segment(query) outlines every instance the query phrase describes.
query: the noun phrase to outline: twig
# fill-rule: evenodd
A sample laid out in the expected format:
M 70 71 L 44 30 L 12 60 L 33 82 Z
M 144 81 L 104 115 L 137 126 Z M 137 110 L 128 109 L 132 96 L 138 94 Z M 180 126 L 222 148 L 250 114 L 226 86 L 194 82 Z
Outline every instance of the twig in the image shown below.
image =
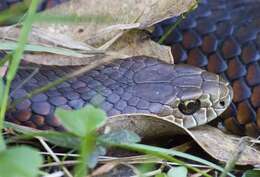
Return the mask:
M 48 167 L 59 166 L 70 165 L 74 165 L 79 163 L 79 161 L 77 160 L 72 160 L 68 161 L 56 162 L 48 163 L 41 165 L 41 168 Z
M 233 169 L 236 164 L 237 160 L 238 161 L 246 147 L 248 139 L 248 137 L 242 137 L 239 142 L 238 144 L 238 148 L 236 150 L 233 154 L 233 155 L 228 161 L 226 164 L 224 171 L 221 173 L 220 177 L 226 177 L 228 172 L 229 172 Z
M 73 154 L 59 153 L 55 153 L 56 156 L 61 156 L 74 157 L 79 157 L 79 155 L 77 154 Z M 50 155 L 50 153 L 46 152 L 40 152 L 40 154 L 45 155 Z
M 56 162 L 61 164 L 62 163 L 59 159 L 51 149 L 48 145 L 43 139 L 44 138 L 38 137 L 36 137 L 40 142 L 46 150 L 48 152 L 49 152 L 52 157 Z M 73 177 L 69 171 L 68 170 L 68 169 L 63 166 L 61 167 L 65 174 L 69 177 Z

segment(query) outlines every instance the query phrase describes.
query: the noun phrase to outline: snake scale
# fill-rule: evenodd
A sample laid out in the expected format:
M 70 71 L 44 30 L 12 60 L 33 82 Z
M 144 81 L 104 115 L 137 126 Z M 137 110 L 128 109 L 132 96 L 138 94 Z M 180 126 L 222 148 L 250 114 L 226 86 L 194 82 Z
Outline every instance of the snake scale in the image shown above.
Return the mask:
M 95 102 L 96 95 L 100 95 L 104 99 L 98 105 L 110 115 L 139 112 L 167 116 L 173 116 L 181 121 L 185 127 L 193 127 L 205 123 L 220 115 L 223 119 L 225 127 L 235 134 L 255 136 L 260 135 L 260 77 L 259 56 L 260 40 L 260 27 L 259 12 L 260 4 L 255 0 L 202 0 L 197 9 L 188 15 L 166 40 L 163 44 L 172 46 L 172 52 L 177 65 L 169 65 L 153 58 L 141 57 L 130 58 L 123 60 L 118 60 L 110 64 L 101 66 L 83 75 L 68 81 L 46 92 L 24 101 L 16 106 L 15 110 L 7 111 L 7 120 L 20 124 L 41 129 L 52 129 L 63 130 L 58 120 L 53 114 L 56 107 L 77 109 L 88 103 Z M 20 88 L 16 89 L 23 79 L 30 75 L 30 70 L 20 69 L 12 85 L 11 101 L 23 96 L 28 92 L 79 67 L 56 67 L 42 66 L 36 75 Z M 175 17 L 157 24 L 151 36 L 153 40 L 158 40 L 165 32 L 180 17 Z M 190 65 L 184 65 L 179 63 L 186 63 Z M 221 114 L 226 109 L 225 113 Z

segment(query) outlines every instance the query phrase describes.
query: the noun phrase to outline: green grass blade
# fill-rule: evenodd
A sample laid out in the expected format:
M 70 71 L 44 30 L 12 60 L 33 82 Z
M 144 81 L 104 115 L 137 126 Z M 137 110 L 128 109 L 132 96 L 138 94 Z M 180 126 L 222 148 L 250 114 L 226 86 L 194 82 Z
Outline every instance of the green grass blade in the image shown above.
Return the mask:
M 196 9 L 196 7 L 198 4 L 200 0 L 197 1 L 197 2 L 190 7 L 188 11 L 182 14 L 180 18 L 178 18 L 178 20 L 172 25 L 170 27 L 163 36 L 159 39 L 158 43 L 160 44 L 164 44 L 163 43 L 169 36 L 176 27 L 184 20 L 187 16 L 188 15 L 195 9 Z
M 94 22 L 95 24 L 99 24 L 110 23 L 114 21 L 114 20 L 112 16 L 108 14 L 94 15 L 82 15 L 80 16 L 76 14 L 67 14 L 69 15 L 60 14 L 54 15 L 50 14 L 40 13 L 36 15 L 34 19 L 35 23 L 40 23 L 44 22 L 49 23 L 61 23 L 65 24 L 65 23 L 69 24 L 80 23 L 90 23 Z
M 185 153 L 167 149 L 140 144 L 109 144 L 114 147 L 118 147 L 122 148 L 139 152 L 153 155 L 159 157 L 163 157 L 167 155 L 175 156 L 180 157 L 198 162 L 211 167 L 218 170 L 222 172 L 224 171 L 224 168 L 221 167 L 213 163 L 195 156 Z M 187 164 L 180 164 L 184 166 L 185 166 L 190 169 L 191 169 L 191 167 L 186 165 Z M 231 177 L 236 177 L 230 173 L 227 174 Z
M 20 63 L 28 37 L 32 27 L 33 17 L 36 13 L 37 8 L 38 6 L 39 0 L 35 0 L 31 2 L 28 12 L 27 16 L 26 16 L 24 24 L 22 28 L 20 36 L 19 35 L 18 45 L 13 55 L 13 57 L 10 63 L 10 65 L 6 78 L 6 86 L 4 92 L 4 94 L 1 106 L 0 115 L 0 132 L 3 128 L 3 125 L 8 102 L 9 93 L 12 80 L 14 79 L 15 75 Z
M 31 44 L 27 44 L 26 46 L 25 44 L 25 51 L 36 52 L 44 52 L 61 55 L 67 56 L 74 57 L 82 58 L 88 56 L 80 53 L 74 50 L 67 49 L 58 47 L 50 47 L 38 45 Z M 17 48 L 18 46 L 19 45 L 15 42 L 11 42 L 7 41 L 5 42 L 1 42 L 0 45 L 0 50 L 13 50 Z

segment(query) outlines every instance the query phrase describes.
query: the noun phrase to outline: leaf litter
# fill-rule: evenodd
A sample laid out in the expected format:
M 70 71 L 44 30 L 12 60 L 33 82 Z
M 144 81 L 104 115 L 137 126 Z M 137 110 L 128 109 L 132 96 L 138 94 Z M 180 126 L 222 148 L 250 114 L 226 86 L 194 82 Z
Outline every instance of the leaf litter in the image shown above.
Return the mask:
M 176 16 L 188 10 L 195 1 L 191 0 L 180 1 L 176 0 L 167 0 L 153 1 L 147 0 L 139 1 L 123 0 L 109 1 L 91 0 L 87 1 L 81 0 L 69 2 L 55 8 L 46 11 L 42 15 L 65 15 L 74 14 L 78 17 L 83 17 L 90 16 L 97 17 L 101 15 L 110 17 L 99 23 L 83 20 L 78 23 L 47 24 L 42 22 L 34 25 L 32 34 L 29 39 L 28 47 L 33 46 L 35 50 L 28 50 L 32 53 L 27 52 L 23 59 L 35 63 L 49 65 L 83 65 L 95 63 L 95 60 L 108 60 L 112 58 L 125 58 L 130 56 L 145 55 L 159 58 L 173 65 L 174 61 L 169 47 L 162 46 L 150 40 L 148 34 L 142 30 L 151 30 L 152 25 L 169 17 Z M 222 162 L 227 162 L 238 148 L 239 137 L 227 134 L 211 126 L 202 126 L 189 130 L 182 127 L 176 123 L 167 121 L 150 115 L 120 115 L 108 119 L 102 130 L 106 133 L 115 130 L 120 130 L 125 129 L 133 131 L 143 138 L 148 138 L 162 136 L 184 134 L 191 137 L 201 148 L 214 158 Z M 244 148 L 236 164 L 241 165 L 260 165 L 260 156 L 259 145 L 255 143 L 253 145 L 249 143 Z M 0 40 L 2 44 L 0 48 L 9 43 L 15 41 L 18 37 L 20 30 L 19 25 L 0 27 Z M 46 48 L 55 48 L 54 52 L 49 52 Z M 15 48 L 10 45 L 9 50 Z

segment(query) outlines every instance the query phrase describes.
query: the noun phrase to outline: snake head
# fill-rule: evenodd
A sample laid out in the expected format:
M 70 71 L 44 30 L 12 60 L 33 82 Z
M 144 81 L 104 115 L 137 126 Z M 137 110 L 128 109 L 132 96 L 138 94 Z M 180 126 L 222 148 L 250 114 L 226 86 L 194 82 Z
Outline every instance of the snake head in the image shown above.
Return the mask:
M 168 102 L 169 107 L 165 109 L 171 109 L 171 115 L 174 117 L 175 121 L 181 123 L 184 127 L 189 128 L 204 124 L 216 118 L 227 109 L 231 102 L 233 97 L 233 93 L 232 88 L 229 83 L 220 76 L 201 69 L 199 68 L 187 65 L 175 65 L 176 76 L 172 82 L 176 87 L 177 93 L 174 98 L 170 99 Z

